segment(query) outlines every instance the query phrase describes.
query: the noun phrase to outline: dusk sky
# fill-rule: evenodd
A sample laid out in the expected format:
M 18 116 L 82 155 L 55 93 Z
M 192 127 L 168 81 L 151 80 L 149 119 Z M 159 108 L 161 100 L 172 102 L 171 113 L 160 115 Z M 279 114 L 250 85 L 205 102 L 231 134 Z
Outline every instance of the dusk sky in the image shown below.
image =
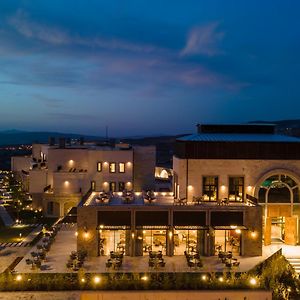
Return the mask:
M 300 1 L 265 0 L 247 1 L 153 0 L 149 1 L 137 0 L 103 1 L 97 0 L 17 0 L 1 0 L 0 5 L 0 130 L 18 129 L 39 131 L 43 130 L 103 135 L 108 125 L 110 136 L 122 136 L 187 133 L 195 131 L 195 124 L 208 122 L 231 123 L 261 120 L 300 119 Z

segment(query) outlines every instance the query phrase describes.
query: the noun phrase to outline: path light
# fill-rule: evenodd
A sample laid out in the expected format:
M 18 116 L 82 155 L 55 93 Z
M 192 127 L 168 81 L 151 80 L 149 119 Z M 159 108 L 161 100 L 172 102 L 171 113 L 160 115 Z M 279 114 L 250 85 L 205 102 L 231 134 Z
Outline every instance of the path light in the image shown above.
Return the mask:
M 147 276 L 143 276 L 142 275 L 141 280 L 146 281 L 148 281 L 148 277 Z
M 249 281 L 252 286 L 258 285 L 257 284 L 257 280 L 255 278 L 251 278 Z
M 201 278 L 204 282 L 205 281 L 207 280 L 207 276 L 206 275 L 202 275 Z
M 86 281 L 85 278 L 81 278 L 81 282 L 84 283 Z
M 100 283 L 101 279 L 99 276 L 95 276 L 93 279 L 94 283 L 96 284 Z
M 219 277 L 218 281 L 219 280 L 221 282 L 225 281 L 224 280 L 224 278 L 223 277 Z

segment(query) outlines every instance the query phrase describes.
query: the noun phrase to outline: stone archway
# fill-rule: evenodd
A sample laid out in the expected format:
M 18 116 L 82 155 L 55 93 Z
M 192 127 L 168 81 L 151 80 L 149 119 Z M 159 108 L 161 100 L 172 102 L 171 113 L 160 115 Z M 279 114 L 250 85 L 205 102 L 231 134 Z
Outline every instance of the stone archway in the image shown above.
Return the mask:
M 297 226 L 298 221 L 297 216 L 293 216 L 293 205 L 295 200 L 299 204 L 299 194 L 300 180 L 297 175 L 285 170 L 275 170 L 268 172 L 261 177 L 255 187 L 255 193 L 254 193 L 260 204 L 264 206 L 264 239 L 265 245 L 271 244 L 272 240 L 280 240 L 290 245 L 295 245 L 298 239 Z

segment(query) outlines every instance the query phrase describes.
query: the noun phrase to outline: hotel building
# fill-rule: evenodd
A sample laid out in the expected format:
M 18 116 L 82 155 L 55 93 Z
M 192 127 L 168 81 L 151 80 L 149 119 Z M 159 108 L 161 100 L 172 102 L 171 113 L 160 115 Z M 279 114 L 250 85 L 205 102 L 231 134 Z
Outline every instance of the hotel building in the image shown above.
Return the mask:
M 66 139 L 60 139 L 57 145 L 52 138 L 49 144 L 33 144 L 32 149 L 32 156 L 28 157 L 12 157 L 11 167 L 12 171 L 20 177 L 26 190 L 32 195 L 34 208 L 43 210 L 46 216 L 64 216 L 72 207 L 76 206 L 88 192 L 95 191 L 105 191 L 114 193 L 125 189 L 139 191 L 155 188 L 155 178 L 154 176 L 156 159 L 154 146 L 131 146 L 127 144 L 105 145 L 98 145 L 85 143 L 73 144 L 66 143 Z

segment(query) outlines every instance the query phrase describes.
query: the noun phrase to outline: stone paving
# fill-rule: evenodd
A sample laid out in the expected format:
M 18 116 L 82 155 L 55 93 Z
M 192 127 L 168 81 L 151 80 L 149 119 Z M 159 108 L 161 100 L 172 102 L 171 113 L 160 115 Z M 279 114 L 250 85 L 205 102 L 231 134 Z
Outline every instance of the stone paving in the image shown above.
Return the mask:
M 40 272 L 45 273 L 58 273 L 74 272 L 67 269 L 66 264 L 69 258 L 71 251 L 76 251 L 76 225 L 67 224 L 69 225 L 63 225 L 61 229 L 58 233 L 55 240 L 42 265 L 42 271 L 38 269 L 31 270 L 31 266 L 26 265 L 26 259 L 31 257 L 31 252 L 36 251 L 36 247 L 29 249 L 23 260 L 15 268 L 16 271 L 22 273 Z M 123 260 L 123 266 L 118 270 L 110 269 L 111 272 L 155 272 L 159 271 L 168 272 L 219 272 L 228 271 L 228 269 L 219 261 L 217 257 L 202 257 L 203 264 L 203 268 L 189 268 L 186 263 L 185 257 L 183 256 L 164 257 L 166 264 L 165 268 L 153 269 L 148 267 L 148 256 L 138 257 L 131 257 L 125 256 Z M 247 271 L 264 260 L 282 247 L 281 245 L 273 245 L 264 247 L 263 256 L 253 257 L 237 257 L 240 262 L 240 266 L 232 269 L 232 271 L 243 272 Z M 84 268 L 85 272 L 100 273 L 109 271 L 105 267 L 105 263 L 109 257 L 103 256 L 101 257 L 97 257 L 87 258 L 84 264 Z M 300 247 L 291 246 L 282 246 L 290 253 L 299 251 Z
M 37 252 L 37 246 L 35 246 L 28 251 L 25 256 L 20 263 L 16 266 L 15 271 L 22 273 L 40 272 L 59 273 L 63 273 L 67 272 L 66 264 L 69 257 L 71 251 L 76 251 L 77 248 L 76 243 L 76 238 L 75 233 L 77 229 L 76 224 L 67 224 L 62 226 L 55 238 L 55 240 L 51 246 L 50 251 L 47 253 L 45 261 L 42 264 L 42 271 L 36 269 L 32 270 L 30 265 L 26 265 L 26 259 L 32 259 L 31 252 Z

